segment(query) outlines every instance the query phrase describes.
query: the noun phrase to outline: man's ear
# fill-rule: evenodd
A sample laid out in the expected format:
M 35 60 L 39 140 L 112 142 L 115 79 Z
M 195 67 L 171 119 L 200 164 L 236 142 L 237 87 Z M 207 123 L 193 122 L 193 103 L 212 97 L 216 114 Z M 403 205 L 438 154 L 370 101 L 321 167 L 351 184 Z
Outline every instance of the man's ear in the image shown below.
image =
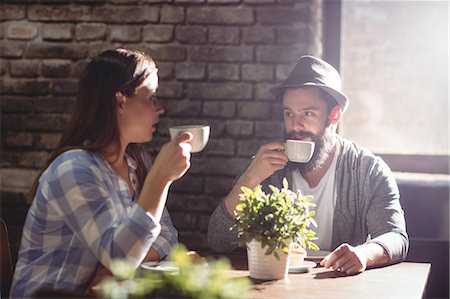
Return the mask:
M 340 121 L 342 117 L 342 108 L 339 106 L 337 105 L 331 110 L 330 115 L 330 124 L 338 124 Z
M 117 101 L 118 107 L 119 110 L 123 110 L 125 102 L 126 102 L 126 98 L 125 95 L 124 95 L 119 91 L 115 93 L 115 97 Z

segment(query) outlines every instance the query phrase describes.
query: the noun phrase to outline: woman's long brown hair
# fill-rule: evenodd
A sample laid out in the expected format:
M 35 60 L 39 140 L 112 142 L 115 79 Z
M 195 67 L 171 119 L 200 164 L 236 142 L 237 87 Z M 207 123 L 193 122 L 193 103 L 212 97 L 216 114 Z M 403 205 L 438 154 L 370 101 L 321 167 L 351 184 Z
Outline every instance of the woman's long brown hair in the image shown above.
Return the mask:
M 82 149 L 94 152 L 100 152 L 105 155 L 112 154 L 104 152 L 107 145 L 115 144 L 120 147 L 119 133 L 117 123 L 117 106 L 116 93 L 120 92 L 126 96 L 132 96 L 149 74 L 157 71 L 154 61 L 148 56 L 138 51 L 131 51 L 123 49 L 107 50 L 92 59 L 81 76 L 79 82 L 76 107 L 71 119 L 62 136 L 60 142 L 43 169 L 35 179 L 27 197 L 29 203 L 33 200 L 39 184 L 40 176 L 57 157 L 64 152 L 73 149 Z M 130 144 L 126 151 L 137 163 L 137 175 L 140 187 L 142 186 L 146 171 L 140 152 L 136 144 Z

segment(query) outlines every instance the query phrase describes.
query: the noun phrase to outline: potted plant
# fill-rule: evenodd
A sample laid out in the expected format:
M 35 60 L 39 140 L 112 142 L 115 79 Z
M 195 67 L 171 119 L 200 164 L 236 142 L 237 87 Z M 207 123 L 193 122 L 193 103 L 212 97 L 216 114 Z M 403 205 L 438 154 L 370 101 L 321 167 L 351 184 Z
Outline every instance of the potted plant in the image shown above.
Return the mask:
M 294 192 L 288 188 L 288 182 L 284 178 L 282 190 L 270 185 L 271 193 L 266 194 L 259 185 L 253 189 L 241 187 L 240 202 L 236 207 L 236 224 L 240 242 L 247 245 L 248 258 L 250 277 L 257 279 L 283 279 L 288 273 L 288 253 L 291 242 L 298 242 L 302 247 L 316 250 L 320 248 L 311 241 L 315 239 L 315 232 L 310 229 L 310 225 L 316 225 L 313 219 L 314 213 L 310 208 L 315 206 L 311 201 L 313 196 L 303 196 L 300 191 Z

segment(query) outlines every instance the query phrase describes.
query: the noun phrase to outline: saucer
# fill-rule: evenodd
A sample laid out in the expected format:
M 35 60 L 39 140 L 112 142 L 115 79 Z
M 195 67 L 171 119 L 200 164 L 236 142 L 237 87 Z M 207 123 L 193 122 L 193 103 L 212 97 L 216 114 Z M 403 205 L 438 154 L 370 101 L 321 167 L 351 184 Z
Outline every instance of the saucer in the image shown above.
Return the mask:
M 310 269 L 311 269 L 317 266 L 317 265 L 315 262 L 311 261 L 304 261 L 302 264 L 302 265 L 294 267 L 289 267 L 289 273 L 305 273 L 310 271 Z
M 176 272 L 180 269 L 176 266 L 175 266 L 173 262 L 167 261 L 161 261 L 159 262 L 155 261 L 153 262 L 145 262 L 140 265 L 140 267 L 146 270 L 158 271 L 169 272 Z

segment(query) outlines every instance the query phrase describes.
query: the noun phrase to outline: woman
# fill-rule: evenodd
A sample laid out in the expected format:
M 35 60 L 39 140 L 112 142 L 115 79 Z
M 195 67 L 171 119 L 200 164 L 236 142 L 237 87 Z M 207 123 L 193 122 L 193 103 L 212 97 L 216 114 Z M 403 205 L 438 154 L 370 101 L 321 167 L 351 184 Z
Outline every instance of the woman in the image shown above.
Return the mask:
M 109 269 L 112 260 L 125 258 L 133 262 L 136 267 L 145 259 L 156 260 L 165 256 L 176 241 L 177 235 L 165 207 L 169 187 L 173 181 L 183 176 L 190 166 L 190 133 L 184 133 L 163 146 L 148 173 L 137 144 L 150 141 L 160 115 L 165 111 L 154 96 L 158 85 L 157 69 L 152 59 L 140 52 L 120 49 L 104 51 L 90 62 L 80 80 L 76 109 L 56 151 L 50 159 L 47 166 L 35 183 L 30 193 L 33 200 L 25 224 L 11 292 L 11 298 L 30 297 L 37 289 L 44 288 L 84 291 L 103 267 Z

